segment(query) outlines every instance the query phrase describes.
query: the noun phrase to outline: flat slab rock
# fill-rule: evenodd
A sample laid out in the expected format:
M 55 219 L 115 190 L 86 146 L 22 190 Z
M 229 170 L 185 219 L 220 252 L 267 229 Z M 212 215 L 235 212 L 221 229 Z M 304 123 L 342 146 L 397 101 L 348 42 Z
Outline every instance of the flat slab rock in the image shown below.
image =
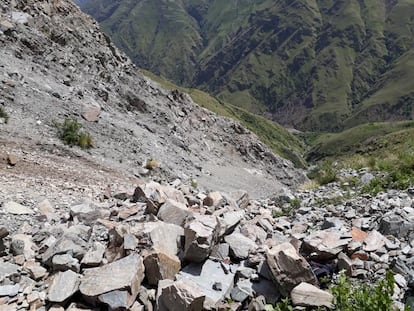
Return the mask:
M 91 297 L 95 297 L 116 290 L 123 290 L 128 292 L 128 305 L 131 305 L 137 296 L 141 283 L 144 277 L 144 266 L 142 257 L 137 254 L 133 254 L 101 267 L 88 269 L 85 270 L 80 286 L 80 291 L 84 296 Z
M 334 299 L 333 295 L 328 292 L 324 291 L 320 289 L 315 286 L 308 283 L 302 282 L 292 290 L 290 296 L 291 296 L 292 302 L 295 306 L 312 307 L 320 307 L 324 306 L 328 308 L 333 308 L 333 299 Z

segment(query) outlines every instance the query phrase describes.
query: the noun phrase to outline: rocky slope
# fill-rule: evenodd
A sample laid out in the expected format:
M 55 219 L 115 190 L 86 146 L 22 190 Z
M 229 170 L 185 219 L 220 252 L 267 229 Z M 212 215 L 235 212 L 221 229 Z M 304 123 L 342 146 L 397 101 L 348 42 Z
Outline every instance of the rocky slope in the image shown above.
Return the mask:
M 140 177 L 155 173 L 161 181 L 177 178 L 184 180 L 196 179 L 200 186 L 215 189 L 221 188 L 229 190 L 243 188 L 258 197 L 270 194 L 286 186 L 296 186 L 305 179 L 302 173 L 294 169 L 291 163 L 276 156 L 250 132 L 234 122 L 216 115 L 194 104 L 187 95 L 176 91 L 167 91 L 142 76 L 129 60 L 113 46 L 109 39 L 99 29 L 97 24 L 69 1 L 3 1 L 1 5 L 0 62 L 0 104 L 9 116 L 8 124 L 1 124 L 1 137 L 4 141 L 12 142 L 20 139 L 31 140 L 36 146 L 65 148 L 58 138 L 54 124 L 68 118 L 77 119 L 92 136 L 95 148 L 85 151 L 73 148 L 69 152 L 107 167 L 126 171 Z M 149 159 L 157 162 L 157 168 L 149 172 L 145 167 Z
M 313 190 L 294 193 L 285 192 L 267 200 L 250 200 L 246 192 L 229 193 L 217 192 L 205 193 L 183 184 L 161 185 L 155 182 L 141 183 L 136 188 L 128 187 L 122 191 L 107 189 L 83 202 L 71 202 L 78 195 L 83 182 L 78 182 L 78 189 L 65 189 L 58 198 L 53 191 L 46 193 L 44 201 L 13 201 L 18 191 L 7 191 L 0 187 L 0 195 L 5 199 L 0 208 L 0 310 L 178 310 L 182 311 L 221 310 L 265 311 L 283 297 L 290 297 L 297 307 L 332 307 L 334 297 L 326 290 L 319 288 L 324 280 L 334 277 L 338 270 L 345 270 L 347 275 L 366 284 L 383 278 L 387 270 L 392 269 L 395 274 L 393 302 L 397 310 L 403 310 L 405 300 L 413 306 L 414 272 L 413 268 L 414 249 L 413 240 L 414 190 L 382 192 L 375 197 L 359 195 L 359 189 L 345 183 L 335 183 Z M 342 179 L 357 178 L 363 185 L 375 176 L 365 171 L 347 171 L 340 172 Z M 25 164 L 9 158 L 9 165 L 1 164 L 12 172 Z M 11 181 L 0 175 L 6 185 Z
M 84 10 L 95 17 L 115 42 L 140 66 L 181 84 L 197 87 L 219 96 L 224 100 L 256 112 L 264 113 L 283 124 L 309 130 L 337 130 L 370 121 L 400 120 L 413 118 L 413 32 L 414 2 L 410 0 L 382 1 L 373 0 L 355 1 L 274 1 L 270 0 L 222 1 L 202 0 L 190 1 L 142 0 L 133 2 L 120 0 L 116 1 L 96 0 L 83 3 Z

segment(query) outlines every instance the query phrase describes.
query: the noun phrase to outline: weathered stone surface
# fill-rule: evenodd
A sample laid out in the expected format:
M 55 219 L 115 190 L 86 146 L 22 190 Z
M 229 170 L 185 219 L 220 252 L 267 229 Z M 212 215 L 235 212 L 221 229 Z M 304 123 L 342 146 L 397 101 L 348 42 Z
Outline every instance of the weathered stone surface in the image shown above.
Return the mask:
M 304 240 L 301 248 L 301 252 L 310 256 L 315 259 L 323 260 L 327 260 L 335 258 L 340 252 L 344 250 L 345 246 L 351 241 L 351 237 L 345 236 L 343 232 L 341 232 L 334 228 L 330 228 L 332 229 L 323 230 L 315 232 L 307 236 Z
M 185 204 L 177 202 L 171 199 L 167 199 L 165 203 L 161 206 L 158 212 L 157 217 L 164 222 L 174 224 L 179 226 L 183 226 L 187 218 L 193 213 L 187 208 Z
M 218 218 L 220 225 L 220 231 L 219 235 L 221 236 L 225 234 L 229 234 L 245 216 L 245 211 L 241 210 L 240 211 L 230 212 L 225 212 L 223 216 Z
M 19 266 L 8 262 L 0 262 L 0 283 L 4 278 L 17 273 L 19 270 Z
M 182 192 L 170 186 L 164 185 L 154 182 L 150 182 L 139 186 L 135 189 L 133 196 L 133 202 L 143 202 L 147 203 L 147 211 L 150 213 L 157 214 L 159 208 L 167 199 L 171 199 L 177 202 L 185 204 L 186 200 Z
M 159 222 L 149 222 L 141 224 L 131 227 L 131 232 L 137 236 L 148 235 L 150 240 L 152 244 L 153 249 L 159 251 L 172 255 L 177 255 L 181 248 L 181 239 L 184 234 L 184 229 L 179 226 L 158 221 Z
M 81 264 L 87 266 L 92 267 L 100 265 L 102 261 L 104 254 L 105 250 L 105 246 L 101 243 L 99 242 L 95 242 L 92 247 L 87 252 L 82 259 Z
M 53 276 L 53 280 L 49 288 L 48 295 L 48 300 L 52 302 L 63 302 L 69 298 L 78 291 L 79 287 L 80 279 L 80 275 L 70 270 L 63 272 L 59 272 Z
M 144 267 L 142 258 L 137 254 L 133 254 L 102 267 L 87 269 L 85 271 L 79 289 L 82 294 L 87 297 L 95 297 L 116 290 L 128 292 L 128 306 L 132 305 L 133 302 L 137 296 L 142 281 L 144 277 Z
M 206 297 L 205 302 L 205 306 L 214 306 L 230 293 L 234 283 L 234 274 L 230 271 L 225 271 L 220 263 L 208 259 L 204 264 L 190 264 L 180 271 L 176 276 L 177 280 L 188 279 L 195 283 L 201 291 Z M 214 285 L 218 282 L 220 283 L 220 288 Z
M 239 260 L 246 259 L 248 256 L 250 251 L 255 250 L 257 246 L 256 245 L 253 241 L 246 237 L 242 234 L 237 232 L 235 232 L 230 235 L 226 236 L 225 236 L 224 240 L 229 244 L 230 250 L 230 255 L 237 260 Z
M 52 264 L 52 260 L 55 255 L 68 254 L 77 259 L 80 260 L 82 259 L 86 252 L 87 245 L 85 241 L 77 236 L 71 235 L 65 236 L 65 235 L 59 239 L 50 247 L 46 250 L 42 257 L 42 262 L 45 264 L 50 266 Z
M 176 256 L 160 252 L 153 252 L 145 257 L 144 262 L 145 272 L 149 285 L 157 285 L 160 280 L 167 279 L 174 279 L 175 275 L 179 272 L 181 267 L 181 263 L 178 257 Z
M 351 231 L 352 240 L 357 241 L 363 241 L 368 237 L 368 233 L 365 232 L 355 227 L 353 227 Z
M 393 236 L 401 239 L 407 237 L 409 233 L 414 231 L 414 225 L 413 221 L 409 221 L 401 216 L 394 214 L 390 214 L 382 217 L 379 228 L 379 232 L 385 235 L 393 235 Z
M 24 265 L 24 269 L 29 272 L 29 273 L 31 277 L 32 278 L 37 281 L 43 278 L 47 275 L 47 270 L 43 267 L 37 262 L 33 261 L 26 261 Z
M 194 262 L 200 262 L 204 260 L 209 256 L 214 245 L 217 239 L 219 225 L 216 216 L 198 215 L 195 219 L 186 224 L 184 231 L 185 239 L 184 253 L 185 259 Z
M 32 238 L 31 236 L 23 234 L 15 234 L 12 238 L 11 246 L 11 250 L 14 255 L 24 255 L 25 259 L 29 260 L 34 258 L 37 250 L 37 246 L 33 243 Z
M 216 191 L 217 192 L 211 192 L 204 198 L 203 203 L 206 206 L 210 206 L 215 208 L 219 207 L 223 202 L 224 204 L 224 199 L 221 193 Z
M 161 293 L 159 299 L 162 305 L 166 307 L 165 311 L 166 310 L 171 311 L 202 311 L 205 298 L 203 293 L 196 284 L 189 280 L 184 279 L 176 281 L 172 284 L 165 287 L 161 289 Z
M 95 102 L 92 103 L 87 105 L 85 105 L 83 106 L 83 110 L 82 117 L 86 120 L 90 122 L 97 122 L 101 113 L 101 109 L 100 105 Z
M 0 297 L 4 296 L 8 296 L 12 297 L 16 296 L 19 292 L 19 284 L 14 284 L 16 285 L 0 285 Z
M 333 295 L 316 287 L 313 285 L 303 282 L 302 282 L 293 289 L 290 294 L 292 302 L 295 306 L 314 307 L 320 307 L 324 306 L 328 308 L 333 308 L 333 299 L 334 299 Z
M 385 245 L 385 241 L 386 239 L 382 234 L 375 230 L 374 230 L 370 232 L 368 236 L 364 241 L 363 249 L 368 252 L 372 252 L 377 250 L 381 248 Z
M 2 207 L 4 211 L 10 214 L 19 215 L 33 215 L 34 213 L 34 211 L 32 209 L 25 206 L 21 204 L 11 201 L 3 204 L 3 207 Z
M 52 269 L 55 271 L 62 271 L 71 270 L 75 272 L 79 272 L 80 270 L 80 266 L 79 261 L 75 258 L 68 254 L 63 254 L 59 255 L 55 255 L 52 259 Z
M 108 305 L 111 311 L 112 310 L 123 310 L 127 309 L 130 305 L 130 298 L 127 291 L 117 290 L 115 290 L 101 295 L 99 295 L 98 300 L 102 303 Z
M 278 289 L 284 296 L 288 296 L 288 295 L 292 289 L 302 282 L 306 282 L 315 285 L 319 284 L 318 283 L 317 279 L 308 263 L 306 261 L 296 250 L 291 243 L 283 243 L 269 249 L 267 253 L 267 262 L 273 278 Z
M 96 220 L 102 217 L 103 217 L 103 212 L 93 205 L 88 203 L 82 203 L 84 204 L 80 204 L 72 206 L 71 205 L 70 212 L 71 216 L 74 218 L 76 217 L 78 220 L 84 222 L 82 223 L 90 224 L 96 222 Z

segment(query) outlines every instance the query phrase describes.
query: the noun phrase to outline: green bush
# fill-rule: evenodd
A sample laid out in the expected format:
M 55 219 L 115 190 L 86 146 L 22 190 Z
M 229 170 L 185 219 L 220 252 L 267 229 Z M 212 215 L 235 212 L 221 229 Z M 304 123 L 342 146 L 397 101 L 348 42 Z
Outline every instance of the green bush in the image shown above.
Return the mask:
M 314 309 L 315 310 L 354 311 L 390 311 L 394 310 L 392 297 L 394 293 L 394 276 L 392 271 L 387 271 L 385 278 L 372 285 L 363 284 L 359 285 L 353 284 L 342 271 L 336 280 L 330 289 L 330 290 L 334 297 L 334 305 L 333 309 L 322 308 Z M 265 307 L 267 311 L 290 311 L 294 310 L 293 307 L 288 299 L 283 299 L 273 307 L 269 305 Z
M 5 111 L 3 107 L 0 107 L 0 118 L 4 120 L 5 123 L 8 123 L 9 117 L 6 111 Z
M 78 146 L 84 149 L 93 147 L 93 140 L 91 134 L 87 133 L 81 131 L 81 124 L 77 120 L 71 119 L 65 119 L 63 123 L 55 123 L 56 128 L 57 126 L 59 138 L 66 144 L 72 146 Z
M 319 166 L 308 173 L 308 178 L 315 180 L 321 185 L 324 185 L 332 182 L 337 181 L 337 173 L 334 167 L 333 166 L 332 162 L 328 161 L 324 162 Z

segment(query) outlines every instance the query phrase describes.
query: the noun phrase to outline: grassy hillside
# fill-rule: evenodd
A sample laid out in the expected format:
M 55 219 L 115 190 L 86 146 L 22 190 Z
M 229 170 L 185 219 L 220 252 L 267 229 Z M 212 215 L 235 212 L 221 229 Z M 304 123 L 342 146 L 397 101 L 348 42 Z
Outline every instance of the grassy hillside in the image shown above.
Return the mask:
M 95 16 L 114 41 L 140 66 L 179 84 L 204 90 L 227 102 L 252 112 L 264 113 L 280 123 L 308 130 L 337 131 L 370 121 L 401 120 L 414 118 L 414 48 L 414 0 L 301 0 L 289 1 L 255 0 L 224 1 L 218 0 L 134 0 L 87 0 L 83 10 Z
M 339 133 L 322 134 L 313 139 L 311 143 L 313 146 L 308 153 L 307 158 L 309 161 L 313 161 L 330 158 L 334 159 L 343 157 L 346 158 L 357 154 L 369 156 L 378 156 L 386 153 L 393 154 L 402 153 L 414 155 L 414 121 L 402 121 L 400 122 L 390 122 L 368 123 L 354 127 Z
M 284 128 L 276 123 L 262 117 L 253 114 L 242 109 L 223 102 L 200 90 L 179 87 L 170 82 L 147 71 L 143 70 L 144 75 L 161 84 L 164 88 L 172 90 L 179 89 L 189 94 L 196 103 L 201 106 L 220 115 L 228 117 L 239 121 L 244 126 L 256 134 L 262 142 L 269 146 L 275 153 L 285 158 L 290 160 L 298 167 L 305 167 L 306 165 L 302 156 L 305 146 L 303 141 L 289 132 Z

